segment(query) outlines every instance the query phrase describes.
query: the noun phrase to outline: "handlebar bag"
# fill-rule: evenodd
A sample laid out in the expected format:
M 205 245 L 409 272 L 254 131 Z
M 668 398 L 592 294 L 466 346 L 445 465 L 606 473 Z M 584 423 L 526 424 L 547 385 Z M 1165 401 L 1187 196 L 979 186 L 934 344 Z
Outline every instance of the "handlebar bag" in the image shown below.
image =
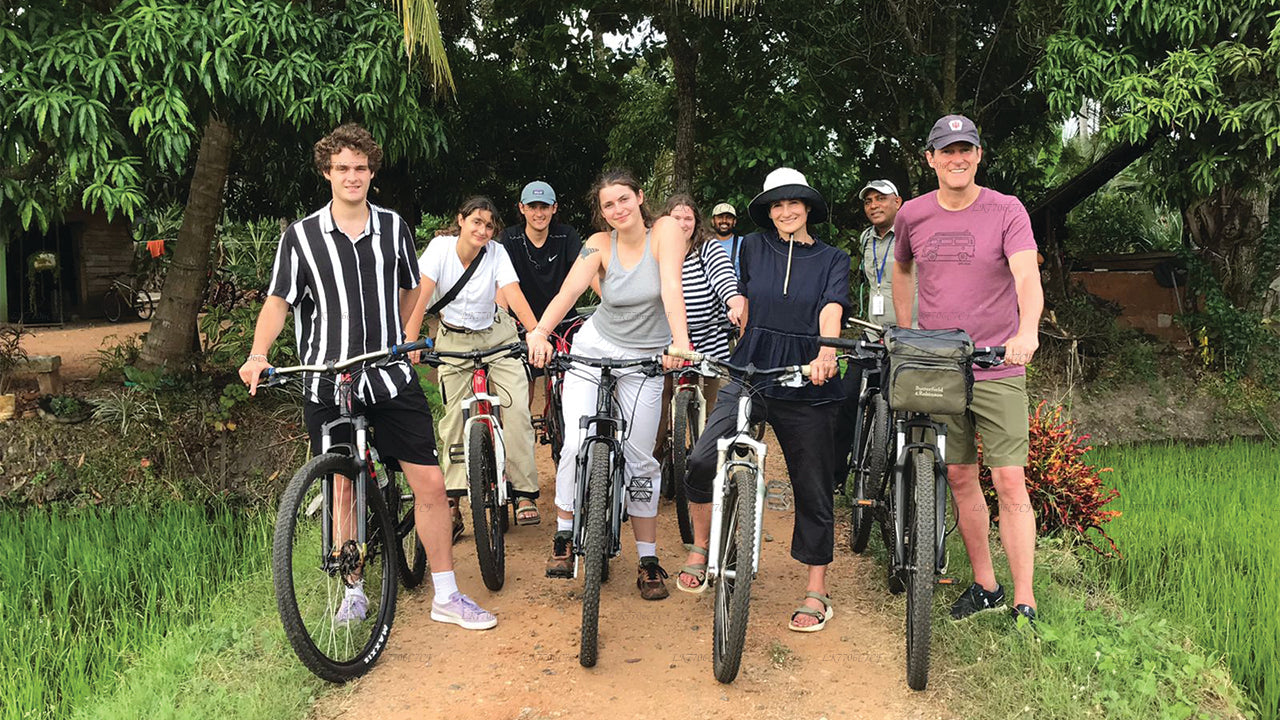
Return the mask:
M 889 360 L 889 406 L 896 411 L 927 413 L 933 415 L 957 415 L 966 412 L 971 401 L 974 379 L 972 367 L 973 342 L 965 331 L 958 329 L 925 330 L 891 326 L 884 334 Z

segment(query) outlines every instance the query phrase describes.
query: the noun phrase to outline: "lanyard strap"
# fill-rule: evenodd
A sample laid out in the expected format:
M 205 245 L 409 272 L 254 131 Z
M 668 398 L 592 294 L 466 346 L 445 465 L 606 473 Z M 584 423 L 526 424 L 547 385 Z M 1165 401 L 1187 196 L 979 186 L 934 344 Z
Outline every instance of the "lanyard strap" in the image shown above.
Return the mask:
M 890 242 L 886 242 L 886 252 L 883 257 L 877 260 L 877 243 L 878 237 L 873 226 L 871 230 L 873 238 L 873 266 L 876 272 L 876 282 L 878 287 L 882 284 L 884 271 L 887 263 L 887 259 L 890 253 Z

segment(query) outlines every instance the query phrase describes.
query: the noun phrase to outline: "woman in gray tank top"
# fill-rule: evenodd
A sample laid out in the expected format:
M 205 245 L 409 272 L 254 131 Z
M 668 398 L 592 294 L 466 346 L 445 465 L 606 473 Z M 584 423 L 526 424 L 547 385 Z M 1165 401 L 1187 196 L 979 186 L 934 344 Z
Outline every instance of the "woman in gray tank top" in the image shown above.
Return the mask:
M 551 357 L 550 333 L 594 279 L 600 279 L 601 305 L 574 338 L 574 353 L 586 357 L 628 359 L 658 355 L 673 341 L 682 347 L 689 347 L 681 283 L 684 242 L 673 218 L 662 218 L 654 225 L 644 205 L 644 195 L 629 172 L 612 170 L 599 177 L 592 192 L 599 231 L 588 238 L 560 291 L 527 337 L 531 362 L 540 367 Z M 638 371 L 617 372 L 617 405 L 628 425 L 624 448 L 627 488 L 626 501 L 640 559 L 637 582 L 642 598 L 655 600 L 667 597 L 666 573 L 658 562 L 656 547 L 656 518 L 661 478 L 660 466 L 652 454 L 661 412 L 662 379 L 646 377 Z M 566 435 L 556 478 L 557 529 L 546 571 L 549 577 L 572 577 L 571 533 L 575 496 L 576 457 L 581 443 L 578 418 L 595 412 L 599 371 L 580 366 L 566 375 L 562 396 Z M 670 369 L 680 363 L 669 356 L 663 360 Z

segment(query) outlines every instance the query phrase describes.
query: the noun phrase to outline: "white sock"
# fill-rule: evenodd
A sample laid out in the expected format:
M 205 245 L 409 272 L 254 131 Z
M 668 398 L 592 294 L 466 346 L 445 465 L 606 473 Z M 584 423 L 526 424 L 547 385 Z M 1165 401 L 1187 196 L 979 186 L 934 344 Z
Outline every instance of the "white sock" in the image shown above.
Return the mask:
M 559 517 L 557 517 L 557 531 L 570 532 L 573 528 L 573 522 L 572 518 L 567 519 Z
M 434 589 L 434 602 L 442 603 L 447 603 L 451 595 L 458 591 L 454 570 L 442 572 L 431 572 Z
M 363 580 L 359 580 L 352 584 L 352 586 L 345 589 L 345 595 L 363 594 Z
M 637 541 L 636 544 L 638 556 L 642 558 L 650 556 L 656 556 L 656 542 L 647 542 Z

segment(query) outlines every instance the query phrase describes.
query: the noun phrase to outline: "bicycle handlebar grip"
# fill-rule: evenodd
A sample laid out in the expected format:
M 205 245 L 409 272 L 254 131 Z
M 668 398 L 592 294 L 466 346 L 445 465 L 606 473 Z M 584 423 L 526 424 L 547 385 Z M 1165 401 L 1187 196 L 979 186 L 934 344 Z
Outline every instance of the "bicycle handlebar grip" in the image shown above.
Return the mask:
M 703 358 L 703 354 L 692 350 L 682 348 L 672 345 L 667 348 L 666 353 L 668 355 L 691 361 L 695 363 L 701 362 Z
M 432 338 L 425 337 L 413 342 L 396 345 L 392 345 L 388 350 L 388 356 L 395 357 L 409 353 L 418 350 L 430 350 L 433 346 Z
M 989 346 L 991 347 L 976 348 L 974 354 L 974 364 L 980 367 L 985 368 L 995 367 L 1004 363 L 1005 355 L 1006 350 L 1004 346 Z
M 824 337 L 819 337 L 819 344 L 825 346 L 843 349 L 852 350 L 858 349 L 858 345 L 859 339 L 853 339 L 837 337 Z

